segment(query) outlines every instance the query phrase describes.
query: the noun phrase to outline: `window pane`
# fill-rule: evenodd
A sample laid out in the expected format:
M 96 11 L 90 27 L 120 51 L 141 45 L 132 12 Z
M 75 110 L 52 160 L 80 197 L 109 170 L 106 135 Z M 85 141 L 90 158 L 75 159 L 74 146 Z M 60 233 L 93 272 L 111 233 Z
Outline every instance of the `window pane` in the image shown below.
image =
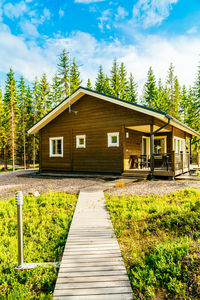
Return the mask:
M 56 141 L 54 140 L 50 141 L 52 142 L 52 154 L 56 154 Z
M 159 138 L 157 139 L 158 138 L 154 139 L 154 153 L 159 154 L 164 154 L 165 152 L 165 138 Z
M 111 136 L 111 143 L 113 144 L 117 144 L 117 136 Z
M 84 138 L 79 138 L 79 143 L 80 145 L 84 145 Z
M 57 140 L 57 153 L 55 154 L 62 154 L 61 144 L 61 140 Z

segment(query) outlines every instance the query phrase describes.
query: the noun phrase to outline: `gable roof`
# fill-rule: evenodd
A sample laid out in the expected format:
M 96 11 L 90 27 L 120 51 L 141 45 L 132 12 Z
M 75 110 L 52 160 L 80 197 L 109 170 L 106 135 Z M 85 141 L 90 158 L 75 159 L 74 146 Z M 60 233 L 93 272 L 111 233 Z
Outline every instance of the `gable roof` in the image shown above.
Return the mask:
M 82 87 L 79 88 L 66 98 L 58 105 L 47 114 L 29 129 L 28 132 L 30 134 L 36 134 L 36 133 L 59 115 L 65 110 L 69 108 L 69 103 L 71 105 L 77 101 L 85 95 L 89 95 L 111 103 L 145 114 L 150 116 L 155 117 L 160 120 L 167 123 L 170 117 L 170 124 L 193 135 L 200 137 L 200 133 L 199 133 L 162 111 L 153 109 L 134 103 L 130 102 L 114 97 L 100 93 L 99 92 Z

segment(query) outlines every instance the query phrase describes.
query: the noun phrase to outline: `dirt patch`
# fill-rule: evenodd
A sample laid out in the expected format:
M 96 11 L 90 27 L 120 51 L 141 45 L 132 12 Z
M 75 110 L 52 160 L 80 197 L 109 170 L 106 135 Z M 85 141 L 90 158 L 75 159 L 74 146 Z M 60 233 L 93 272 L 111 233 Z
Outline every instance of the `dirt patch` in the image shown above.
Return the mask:
M 24 195 L 38 191 L 41 195 L 48 191 L 63 192 L 71 193 L 75 194 L 78 193 L 81 188 L 101 183 L 102 181 L 101 179 L 87 178 L 80 178 L 46 177 L 38 178 L 35 174 L 39 171 L 31 170 L 22 170 L 24 171 L 9 172 L 0 174 L 0 199 L 7 199 L 14 196 L 16 191 L 19 190 L 23 191 Z
M 155 180 L 151 181 L 142 181 L 130 183 L 126 184 L 123 188 L 112 188 L 106 191 L 107 193 L 115 195 L 122 195 L 120 194 L 128 195 L 132 194 L 137 195 L 152 195 L 156 194 L 161 195 L 168 194 L 175 191 L 191 187 L 199 187 L 200 189 L 200 181 L 178 180 L 170 181 L 172 180 Z

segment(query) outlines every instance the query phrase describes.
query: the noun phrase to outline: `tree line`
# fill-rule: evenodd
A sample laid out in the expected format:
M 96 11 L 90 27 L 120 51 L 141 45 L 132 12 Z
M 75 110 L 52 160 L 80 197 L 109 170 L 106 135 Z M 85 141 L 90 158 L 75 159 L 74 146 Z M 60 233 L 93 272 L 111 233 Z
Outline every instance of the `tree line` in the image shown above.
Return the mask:
M 79 67 L 74 57 L 71 62 L 68 52 L 64 49 L 58 58 L 57 69 L 56 73 L 50 84 L 45 73 L 43 73 L 40 79 L 36 77 L 31 85 L 27 85 L 22 75 L 18 83 L 12 68 L 8 71 L 4 92 L 0 91 L 0 156 L 4 162 L 4 168 L 6 171 L 8 163 L 11 163 L 14 171 L 16 163 L 22 165 L 26 168 L 32 164 L 34 166 L 38 162 L 39 146 L 38 136 L 27 135 L 27 130 L 47 113 L 78 88 L 82 82 Z M 109 75 L 105 74 L 102 66 L 99 66 L 96 79 L 93 87 L 90 78 L 87 82 L 87 88 L 96 90 L 98 92 L 113 96 L 134 103 L 141 103 L 151 108 L 164 111 L 176 118 L 184 122 L 199 132 L 200 124 L 200 67 L 197 76 L 194 86 L 187 88 L 184 84 L 181 88 L 172 63 L 170 66 L 166 80 L 164 84 L 160 78 L 157 82 L 152 68 L 150 67 L 147 75 L 147 79 L 144 85 L 142 98 L 138 98 L 138 86 L 131 72 L 128 76 L 125 64 L 123 62 L 119 64 L 115 58 Z

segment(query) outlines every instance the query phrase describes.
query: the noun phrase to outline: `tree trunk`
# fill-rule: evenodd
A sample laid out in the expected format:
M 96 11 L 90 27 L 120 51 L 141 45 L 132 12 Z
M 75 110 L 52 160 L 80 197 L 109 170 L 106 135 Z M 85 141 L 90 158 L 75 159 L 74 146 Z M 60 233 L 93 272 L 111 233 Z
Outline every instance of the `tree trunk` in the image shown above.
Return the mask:
M 7 171 L 7 146 L 5 146 L 4 151 L 4 170 Z
M 35 136 L 33 136 L 33 168 L 35 168 L 35 158 L 36 154 L 35 156 L 36 152 L 35 149 L 36 151 L 35 146 L 36 146 L 35 143 L 36 145 L 35 140 Z
M 26 142 L 25 131 L 24 116 L 23 117 L 23 142 L 24 156 L 24 169 L 26 169 Z
M 15 170 L 15 140 L 14 125 L 14 116 L 13 103 L 11 103 L 11 131 L 12 147 L 12 166 L 14 172 Z

